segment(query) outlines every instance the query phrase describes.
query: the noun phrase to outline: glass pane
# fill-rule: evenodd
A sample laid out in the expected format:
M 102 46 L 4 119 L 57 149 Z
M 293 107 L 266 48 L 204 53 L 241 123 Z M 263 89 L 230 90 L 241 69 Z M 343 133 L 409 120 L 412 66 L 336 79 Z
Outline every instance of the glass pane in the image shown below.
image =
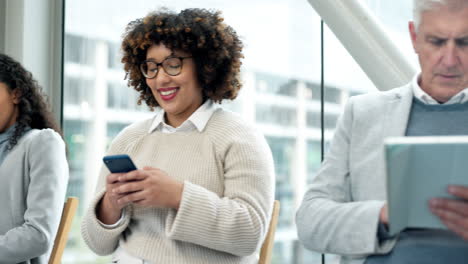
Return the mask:
M 332 139 L 337 120 L 342 112 L 348 98 L 352 96 L 365 93 L 376 90 L 375 86 L 336 37 L 332 31 L 326 26 L 324 26 L 324 42 L 325 48 L 324 52 L 325 68 L 325 91 L 324 95 L 325 109 L 324 123 L 326 144 Z
M 413 1 L 403 0 L 388 1 L 374 0 L 361 0 L 371 11 L 375 15 L 378 20 L 384 27 L 389 36 L 405 56 L 407 56 L 415 67 L 419 69 L 419 65 L 411 43 L 408 27 L 408 22 L 412 20 L 412 16 Z
M 361 94 L 377 90 L 373 84 L 332 32 L 328 27 L 324 26 L 324 42 L 325 48 L 324 52 L 325 66 L 325 78 L 324 105 L 325 111 L 324 117 L 325 141 L 325 154 L 333 136 L 336 124 L 347 100 L 351 96 Z M 310 168 L 308 182 L 312 180 L 319 166 L 314 162 L 309 162 Z M 327 254 L 325 263 L 330 264 L 339 264 L 339 257 L 335 255 Z M 308 259 L 311 258 L 305 250 L 299 250 L 303 253 L 301 263 L 308 263 Z M 310 155 L 317 155 L 310 147 L 309 149 Z M 311 142 L 308 144 L 319 144 L 316 142 Z

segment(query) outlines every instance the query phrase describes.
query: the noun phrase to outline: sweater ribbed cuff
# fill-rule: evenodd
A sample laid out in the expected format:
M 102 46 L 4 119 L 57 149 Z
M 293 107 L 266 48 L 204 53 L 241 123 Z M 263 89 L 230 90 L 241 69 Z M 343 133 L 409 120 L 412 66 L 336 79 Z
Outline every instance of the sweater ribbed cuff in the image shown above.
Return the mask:
M 108 255 L 112 253 L 115 249 L 117 245 L 122 232 L 126 229 L 130 221 L 131 211 L 130 207 L 125 207 L 122 214 L 123 220 L 120 225 L 113 228 L 109 228 L 102 225 L 101 221 L 97 218 L 96 211 L 97 206 L 102 199 L 105 193 L 105 189 L 99 193 L 92 202 L 88 212 L 87 211 L 88 216 L 84 218 L 82 225 L 82 235 L 85 241 L 91 249 L 95 252 L 100 255 Z

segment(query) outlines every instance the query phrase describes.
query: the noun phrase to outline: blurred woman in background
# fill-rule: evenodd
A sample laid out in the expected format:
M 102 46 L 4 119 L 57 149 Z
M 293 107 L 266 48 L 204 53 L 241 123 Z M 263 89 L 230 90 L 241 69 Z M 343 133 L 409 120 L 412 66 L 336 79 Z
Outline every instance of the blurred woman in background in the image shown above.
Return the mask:
M 31 73 L 26 70 L 16 61 L 4 54 L 0 54 L 0 207 L 2 211 L 0 215 L 0 263 L 33 263 L 44 264 L 48 262 L 63 208 L 68 179 L 68 168 L 65 145 L 62 139 L 60 130 L 48 108 L 40 87 L 33 78 Z

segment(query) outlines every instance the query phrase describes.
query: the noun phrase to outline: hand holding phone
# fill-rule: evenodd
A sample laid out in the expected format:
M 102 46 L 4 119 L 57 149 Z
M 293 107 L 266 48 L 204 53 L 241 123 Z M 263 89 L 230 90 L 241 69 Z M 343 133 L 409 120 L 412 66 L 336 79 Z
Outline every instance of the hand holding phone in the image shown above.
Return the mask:
M 165 172 L 159 169 L 147 167 L 140 171 L 135 173 L 124 175 L 116 175 L 113 173 L 127 173 L 137 169 L 129 156 L 125 155 L 119 155 L 105 156 L 103 160 L 109 170 L 112 174 L 107 175 L 106 184 L 106 193 L 103 200 L 102 212 L 101 217 L 109 212 L 119 215 L 121 209 L 128 204 L 134 203 L 143 206 L 163 208 L 171 208 L 178 209 L 180 205 L 183 189 L 183 182 L 177 180 L 170 176 Z M 111 220 L 116 220 L 114 216 Z
M 104 223 L 108 224 L 112 224 L 116 222 L 120 217 L 122 208 L 126 206 L 126 204 L 119 204 L 117 201 L 125 195 L 115 193 L 111 191 L 126 183 L 124 182 L 119 182 L 116 175 L 109 174 L 106 178 L 106 192 L 97 210 L 98 214 L 98 218 Z M 111 173 L 126 173 L 137 169 L 136 167 L 128 155 L 124 154 L 122 155 L 111 155 L 103 157 L 103 161 Z

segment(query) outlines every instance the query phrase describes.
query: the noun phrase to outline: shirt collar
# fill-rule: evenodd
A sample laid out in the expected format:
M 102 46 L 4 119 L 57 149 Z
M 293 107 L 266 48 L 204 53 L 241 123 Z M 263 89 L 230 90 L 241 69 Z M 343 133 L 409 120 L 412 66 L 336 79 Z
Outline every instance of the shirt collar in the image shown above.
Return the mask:
M 412 88 L 415 99 L 416 98 L 426 104 L 436 105 L 441 104 L 438 102 L 428 94 L 420 87 L 419 83 L 421 74 L 420 73 L 416 75 L 415 75 L 413 79 L 412 80 Z M 448 101 L 444 103 L 442 103 L 446 105 L 460 103 L 464 103 L 468 101 L 468 88 L 465 88 L 465 89 L 461 91 L 448 100 Z
M 212 100 L 208 100 L 203 104 L 186 120 L 182 123 L 179 127 L 175 128 L 165 123 L 164 119 L 165 111 L 162 109 L 158 112 L 154 118 L 149 130 L 148 133 L 151 133 L 155 131 L 162 131 L 164 127 L 168 132 L 186 131 L 197 130 L 200 132 L 204 129 L 210 118 L 217 108 Z
M 0 133 L 0 143 L 2 143 L 8 140 L 9 140 L 9 139 L 13 134 L 16 126 L 16 122 L 15 124 L 11 126 L 2 133 Z

